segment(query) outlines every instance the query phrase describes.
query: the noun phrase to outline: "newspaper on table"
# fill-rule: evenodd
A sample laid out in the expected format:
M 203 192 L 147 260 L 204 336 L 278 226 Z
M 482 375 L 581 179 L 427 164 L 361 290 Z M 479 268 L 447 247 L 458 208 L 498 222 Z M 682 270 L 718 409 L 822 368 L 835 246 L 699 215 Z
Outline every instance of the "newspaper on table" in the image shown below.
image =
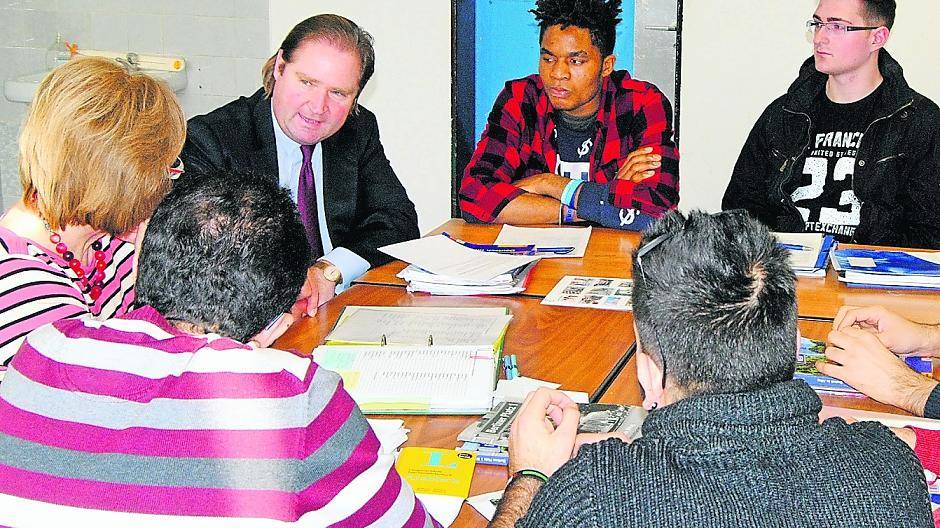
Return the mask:
M 593 308 L 611 310 L 632 311 L 632 295 L 633 283 L 632 279 L 577 276 L 564 276 L 541 302 L 546 305 Z

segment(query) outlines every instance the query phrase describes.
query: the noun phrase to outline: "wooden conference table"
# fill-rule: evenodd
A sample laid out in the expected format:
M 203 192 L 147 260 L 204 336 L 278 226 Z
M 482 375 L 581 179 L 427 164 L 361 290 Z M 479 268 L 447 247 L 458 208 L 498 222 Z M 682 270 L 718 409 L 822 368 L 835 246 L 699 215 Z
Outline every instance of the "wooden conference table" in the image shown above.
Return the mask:
M 800 317 L 811 319 L 832 320 L 842 305 L 862 306 L 880 304 L 918 321 L 935 323 L 940 321 L 940 295 L 928 292 L 850 288 L 841 283 L 834 271 L 828 269 L 825 277 L 799 277 L 797 293 Z M 628 278 L 632 277 L 632 253 L 640 239 L 639 233 L 594 227 L 584 258 L 543 259 L 535 268 L 523 296 L 544 297 L 563 276 L 570 275 Z M 501 225 L 470 224 L 458 219 L 452 219 L 431 232 L 435 234 L 446 231 L 454 237 L 473 242 L 489 243 L 496 239 Z M 359 279 L 357 283 L 404 286 L 404 281 L 395 275 L 406 266 L 401 261 L 393 262 L 369 271 Z
M 306 354 L 323 341 L 346 305 L 413 306 L 449 306 L 506 307 L 512 311 L 513 318 L 507 331 L 504 353 L 517 355 L 519 369 L 522 375 L 561 383 L 563 389 L 587 392 L 594 401 L 600 398 L 609 383 L 632 355 L 634 342 L 632 313 L 574 308 L 543 306 L 538 298 L 517 296 L 498 297 L 439 297 L 409 294 L 404 288 L 392 286 L 356 285 L 321 307 L 316 317 L 303 319 L 293 326 L 276 343 L 277 348 L 291 348 Z M 407 445 L 448 448 L 458 447 L 457 434 L 480 416 L 400 416 L 410 431 Z M 472 483 L 470 496 L 502 489 L 508 479 L 505 466 L 477 465 Z M 485 526 L 486 520 L 465 503 L 454 526 Z
M 564 275 L 580 275 L 629 278 L 631 274 L 631 253 L 640 239 L 636 233 L 594 228 L 584 259 L 545 259 L 536 265 L 525 294 L 510 296 L 474 297 L 437 297 L 406 292 L 403 281 L 394 275 L 406 265 L 397 261 L 372 270 L 356 281 L 356 285 L 322 307 L 316 317 L 299 320 L 277 343 L 278 348 L 293 348 L 306 354 L 323 341 L 346 305 L 423 306 L 497 306 L 509 308 L 514 313 L 506 337 L 505 354 L 517 354 L 519 367 L 523 375 L 561 383 L 563 389 L 587 392 L 593 401 L 639 405 L 641 398 L 636 372 L 632 313 L 578 308 L 541 306 L 541 300 Z M 798 295 L 801 333 L 807 337 L 824 340 L 831 326 L 831 320 L 843 304 L 865 305 L 882 304 L 917 320 L 928 322 L 940 321 L 940 296 L 922 292 L 852 289 L 841 284 L 831 269 L 824 278 L 799 278 Z M 452 448 L 457 446 L 456 434 L 478 417 L 472 416 L 402 416 L 410 433 L 407 445 Z M 477 242 L 493 242 L 500 226 L 468 224 L 460 220 L 451 220 L 432 232 L 446 231 L 457 238 Z M 502 489 L 507 481 L 506 467 L 477 465 L 470 496 Z M 864 398 L 826 397 L 822 399 L 828 405 L 902 414 L 901 410 Z M 486 526 L 485 519 L 465 503 L 454 526 Z

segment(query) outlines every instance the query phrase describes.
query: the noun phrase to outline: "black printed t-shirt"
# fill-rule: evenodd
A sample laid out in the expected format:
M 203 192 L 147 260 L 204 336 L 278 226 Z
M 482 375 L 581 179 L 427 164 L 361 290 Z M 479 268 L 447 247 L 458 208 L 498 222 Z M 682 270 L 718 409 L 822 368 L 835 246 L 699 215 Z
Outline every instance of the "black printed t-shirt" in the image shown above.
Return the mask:
M 877 116 L 873 115 L 875 104 L 882 90 L 882 84 L 871 94 L 854 103 L 842 104 L 832 102 L 822 90 L 810 114 L 813 124 L 809 146 L 803 159 L 797 161 L 794 179 L 790 191 L 792 200 L 804 219 L 806 231 L 831 234 L 844 243 L 851 240 L 859 223 L 861 204 L 853 189 L 853 178 L 858 150 L 868 127 Z
M 555 170 L 556 174 L 567 178 L 577 180 L 590 181 L 591 168 L 590 163 L 591 155 L 593 151 L 595 130 L 594 126 L 589 127 L 585 130 L 576 130 L 568 128 L 559 122 L 556 126 L 557 158 Z

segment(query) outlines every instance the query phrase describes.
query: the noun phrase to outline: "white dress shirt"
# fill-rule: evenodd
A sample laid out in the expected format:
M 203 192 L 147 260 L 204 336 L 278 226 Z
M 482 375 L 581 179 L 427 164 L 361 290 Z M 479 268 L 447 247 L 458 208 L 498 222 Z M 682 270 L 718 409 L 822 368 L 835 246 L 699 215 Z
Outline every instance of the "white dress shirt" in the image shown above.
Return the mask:
M 314 177 L 317 203 L 318 225 L 324 254 L 321 258 L 337 266 L 342 271 L 343 284 L 337 286 L 337 292 L 341 291 L 349 286 L 350 282 L 368 271 L 370 265 L 365 259 L 345 247 L 334 247 L 328 231 L 325 211 L 323 185 L 323 161 L 321 143 L 315 145 L 312 157 L 312 166 Z M 272 118 L 275 135 L 280 186 L 289 190 L 293 200 L 297 203 L 300 169 L 303 158 L 299 143 L 295 142 L 282 131 L 274 115 L 272 105 Z

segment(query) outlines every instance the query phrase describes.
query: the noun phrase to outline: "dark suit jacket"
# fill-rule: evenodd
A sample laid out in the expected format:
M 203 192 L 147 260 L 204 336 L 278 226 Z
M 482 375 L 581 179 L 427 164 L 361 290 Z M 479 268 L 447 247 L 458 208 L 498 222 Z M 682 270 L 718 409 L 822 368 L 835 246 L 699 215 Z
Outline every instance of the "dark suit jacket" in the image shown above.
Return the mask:
M 416 210 L 385 156 L 374 114 L 360 106 L 358 114 L 351 114 L 340 130 L 322 142 L 324 203 L 329 234 L 334 247 L 345 247 L 365 259 L 374 267 L 392 259 L 375 248 L 415 238 L 419 235 Z M 249 171 L 278 181 L 278 163 L 270 100 L 261 89 L 249 98 L 242 97 L 205 115 L 193 117 L 188 122 L 188 133 L 182 156 L 187 170 L 203 171 L 215 169 Z

